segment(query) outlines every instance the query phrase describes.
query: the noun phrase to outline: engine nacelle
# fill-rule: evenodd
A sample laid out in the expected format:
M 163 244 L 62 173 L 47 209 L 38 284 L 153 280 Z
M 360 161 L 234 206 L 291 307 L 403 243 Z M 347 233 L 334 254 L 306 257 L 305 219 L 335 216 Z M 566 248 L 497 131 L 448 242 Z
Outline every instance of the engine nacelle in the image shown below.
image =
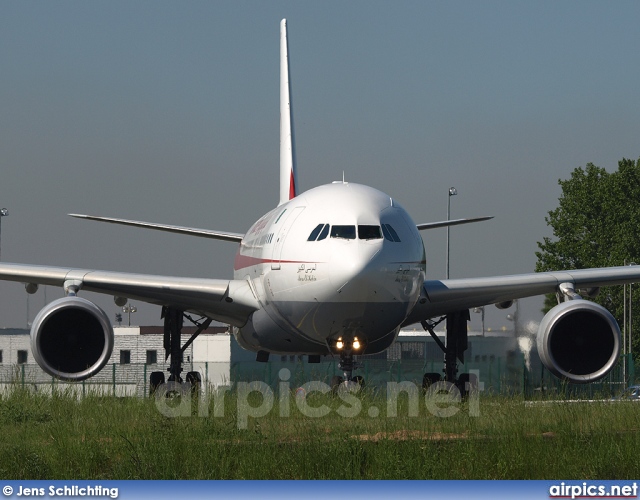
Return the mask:
M 554 375 L 574 383 L 589 383 L 604 377 L 613 367 L 618 360 L 620 349 L 620 330 L 616 321 L 609 311 L 596 303 L 584 300 L 570 300 L 557 305 L 546 314 L 539 326 L 537 337 L 537 346 L 541 361 Z
M 104 311 L 88 300 L 75 296 L 69 296 L 50 303 L 39 312 L 31 326 L 31 347 L 34 358 L 44 371 L 57 378 L 69 381 L 80 381 L 88 378 L 99 372 L 109 360 L 113 349 L 114 339 L 113 329 Z

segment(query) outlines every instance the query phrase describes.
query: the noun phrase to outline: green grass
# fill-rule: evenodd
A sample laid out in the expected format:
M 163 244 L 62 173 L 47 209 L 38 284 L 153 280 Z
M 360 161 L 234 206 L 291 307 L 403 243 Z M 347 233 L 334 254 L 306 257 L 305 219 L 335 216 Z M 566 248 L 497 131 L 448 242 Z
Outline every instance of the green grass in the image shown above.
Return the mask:
M 525 406 L 523 399 L 480 396 L 478 416 L 472 416 L 467 402 L 454 404 L 456 415 L 442 419 L 428 412 L 421 394 L 418 416 L 409 416 L 406 398 L 401 398 L 397 417 L 386 417 L 386 395 L 367 391 L 357 398 L 363 406 L 358 416 L 349 419 L 338 415 L 338 408 L 351 406 L 336 396 L 312 393 L 308 400 L 314 408 L 324 404 L 332 410 L 325 417 L 313 418 L 302 416 L 292 395 L 287 406 L 290 417 L 281 417 L 277 396 L 272 410 L 262 418 L 248 418 L 246 429 L 239 429 L 237 416 L 238 394 L 226 393 L 225 416 L 213 417 L 213 405 L 200 406 L 209 410 L 209 416 L 199 416 L 195 402 L 189 417 L 168 417 L 159 412 L 154 399 L 89 396 L 79 399 L 70 394 L 43 395 L 16 388 L 0 394 L 0 477 L 11 479 L 417 479 L 549 479 L 573 477 L 584 479 L 633 479 L 640 470 L 640 404 L 632 402 L 603 403 L 553 403 Z M 257 408 L 263 401 L 255 392 L 249 400 Z M 379 417 L 369 417 L 368 409 L 373 406 L 381 410 Z

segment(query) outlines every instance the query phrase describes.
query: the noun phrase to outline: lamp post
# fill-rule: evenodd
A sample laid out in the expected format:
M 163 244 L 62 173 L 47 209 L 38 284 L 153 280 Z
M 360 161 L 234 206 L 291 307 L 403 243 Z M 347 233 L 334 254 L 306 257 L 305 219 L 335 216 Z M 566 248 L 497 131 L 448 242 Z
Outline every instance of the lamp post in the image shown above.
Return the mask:
M 519 312 L 519 300 L 517 299 L 515 300 L 514 301 L 515 309 L 513 314 L 509 313 L 506 318 L 514 323 L 514 337 L 518 338 L 518 334 Z
M 628 362 L 626 358 L 628 357 L 632 357 L 632 287 L 633 283 L 629 283 L 628 304 L 627 301 L 627 285 L 623 284 L 623 356 L 625 356 L 625 360 L 623 364 L 623 378 L 626 388 L 627 375 L 626 366 Z M 625 258 L 624 265 L 635 266 L 636 262 L 628 262 Z
M 0 262 L 1 260 L 1 226 L 2 218 L 9 215 L 9 213 L 7 209 L 6 208 L 2 208 L 1 210 L 0 208 Z
M 623 354 L 631 354 L 632 352 L 631 338 L 632 334 L 632 284 L 634 283 L 629 283 L 628 304 L 628 318 L 626 323 L 625 332 L 624 331 L 627 352 Z
M 131 313 L 136 313 L 137 311 L 137 307 L 133 305 L 129 304 L 126 305 L 121 308 L 123 312 L 128 314 L 128 326 L 131 326 Z
M 450 247 L 450 226 L 447 226 L 447 230 L 446 253 L 446 279 L 449 279 L 449 269 Z M 457 191 L 455 187 L 450 187 L 448 193 L 447 221 L 451 220 L 450 219 L 450 215 L 451 197 L 457 195 Z
M 485 335 L 485 307 L 483 306 L 481 307 L 477 307 L 473 309 L 474 314 L 475 313 L 480 313 L 481 315 L 482 335 L 483 338 Z

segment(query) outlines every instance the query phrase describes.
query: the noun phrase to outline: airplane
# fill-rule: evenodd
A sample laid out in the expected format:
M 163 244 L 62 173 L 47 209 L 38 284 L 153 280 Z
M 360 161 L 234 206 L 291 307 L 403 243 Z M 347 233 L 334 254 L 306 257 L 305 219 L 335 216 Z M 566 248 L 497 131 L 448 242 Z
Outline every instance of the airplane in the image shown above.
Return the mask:
M 77 294 L 87 291 L 113 295 L 118 307 L 132 299 L 162 306 L 170 381 L 182 382 L 182 352 L 214 320 L 229 324 L 240 346 L 256 353 L 257 361 L 267 362 L 270 354 L 306 355 L 311 364 L 328 357 L 338 358 L 343 377 L 334 377 L 332 385 L 363 383 L 362 377 L 353 375 L 358 356 L 382 352 L 394 343 L 401 327 L 419 322 L 434 338 L 444 353 L 443 373 L 424 373 L 424 386 L 443 379 L 465 389 L 475 382 L 468 373 L 458 374 L 458 361 L 464 362 L 470 309 L 491 304 L 503 309 L 522 297 L 555 293 L 559 303 L 545 315 L 537 334 L 537 348 L 543 364 L 553 374 L 572 383 L 589 383 L 605 377 L 618 361 L 620 350 L 620 329 L 609 310 L 579 295 L 595 296 L 600 287 L 640 281 L 640 267 L 613 267 L 463 279 L 426 279 L 426 252 L 420 230 L 484 221 L 492 217 L 482 217 L 416 224 L 398 201 L 378 189 L 342 180 L 299 192 L 292 120 L 286 19 L 280 22 L 280 189 L 278 206 L 256 221 L 245 234 L 70 213 L 73 217 L 221 240 L 238 244 L 232 279 L 191 278 L 20 264 L 0 263 L 0 279 L 24 283 L 27 293 L 35 293 L 39 285 L 62 286 L 65 296 L 43 307 L 31 326 L 31 345 L 34 358 L 44 371 L 61 380 L 80 381 L 97 374 L 111 358 L 115 332 L 103 310 Z M 181 328 L 186 317 L 199 327 L 187 344 L 181 345 Z M 434 326 L 446 320 L 445 343 L 434 332 Z M 164 372 L 151 373 L 151 387 L 164 383 Z M 187 372 L 186 380 L 194 384 L 201 382 L 198 372 Z

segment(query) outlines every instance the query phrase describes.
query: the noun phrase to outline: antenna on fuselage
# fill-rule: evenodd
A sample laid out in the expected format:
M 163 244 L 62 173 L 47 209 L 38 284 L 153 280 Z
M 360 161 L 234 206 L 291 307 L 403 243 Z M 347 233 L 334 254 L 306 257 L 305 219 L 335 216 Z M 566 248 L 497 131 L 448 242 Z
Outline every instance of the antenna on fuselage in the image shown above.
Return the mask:
M 295 157 L 293 123 L 293 117 L 290 93 L 290 79 L 288 54 L 287 27 L 286 18 L 281 21 L 280 42 L 280 195 L 279 206 L 293 198 L 297 195 L 297 173 Z

